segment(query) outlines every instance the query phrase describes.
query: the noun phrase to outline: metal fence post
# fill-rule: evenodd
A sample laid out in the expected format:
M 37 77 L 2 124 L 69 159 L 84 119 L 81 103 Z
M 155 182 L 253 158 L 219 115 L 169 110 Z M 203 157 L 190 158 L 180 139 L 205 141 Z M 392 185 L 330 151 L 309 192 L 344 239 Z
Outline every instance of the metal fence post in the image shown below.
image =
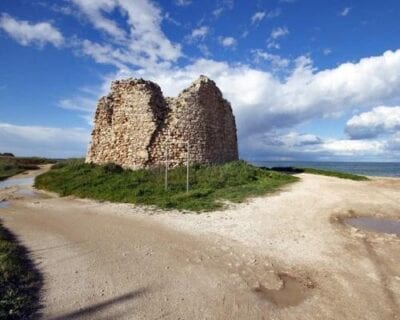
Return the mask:
M 189 192 L 189 173 L 190 157 L 190 144 L 188 140 L 187 145 L 187 171 L 186 188 L 186 192 Z
M 166 144 L 166 152 L 165 169 L 165 191 L 168 191 L 168 144 Z

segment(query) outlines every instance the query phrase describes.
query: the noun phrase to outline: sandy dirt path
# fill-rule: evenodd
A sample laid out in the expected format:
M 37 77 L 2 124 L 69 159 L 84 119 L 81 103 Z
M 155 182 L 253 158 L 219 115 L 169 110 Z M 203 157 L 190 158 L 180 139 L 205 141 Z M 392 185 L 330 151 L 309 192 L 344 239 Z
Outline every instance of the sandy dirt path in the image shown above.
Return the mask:
M 350 215 L 369 215 L 400 218 L 400 179 L 375 179 L 369 182 L 357 182 L 312 175 L 300 175 L 301 181 L 273 195 L 255 199 L 223 211 L 197 215 L 169 212 L 123 204 L 114 204 L 60 197 L 43 193 L 30 194 L 29 187 L 12 187 L 0 191 L 0 198 L 9 199 L 10 207 L 0 209 L 0 217 L 5 225 L 16 234 L 31 253 L 44 277 L 43 300 L 43 319 L 400 319 L 400 237 L 364 232 L 344 225 L 339 217 Z

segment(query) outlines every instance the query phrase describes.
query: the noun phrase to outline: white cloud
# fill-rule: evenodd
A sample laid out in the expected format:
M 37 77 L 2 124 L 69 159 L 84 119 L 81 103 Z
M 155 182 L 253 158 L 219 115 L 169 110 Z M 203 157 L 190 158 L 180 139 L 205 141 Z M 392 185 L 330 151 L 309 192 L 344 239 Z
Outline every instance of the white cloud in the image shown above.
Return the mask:
M 225 96 L 231 103 L 237 121 L 240 147 L 243 155 L 255 153 L 264 148 L 266 156 L 272 147 L 270 143 L 260 142 L 277 129 L 286 130 L 306 121 L 329 117 L 358 108 L 362 110 L 396 99 L 400 100 L 400 50 L 386 52 L 382 55 L 362 59 L 358 62 L 342 64 L 335 68 L 318 71 L 313 67 L 311 58 L 303 55 L 292 61 L 262 51 L 258 51 L 259 59 L 265 59 L 281 67 L 286 74 L 285 78 L 268 71 L 263 71 L 244 64 L 231 64 L 210 59 L 199 59 L 183 67 L 164 66 L 157 69 L 142 68 L 138 70 L 122 69 L 106 77 L 102 91 L 108 92 L 110 80 L 129 77 L 141 77 L 157 82 L 166 96 L 175 96 L 201 74 L 205 74 L 215 81 Z M 388 155 L 387 151 L 395 143 L 388 140 L 360 141 L 352 139 L 336 140 L 329 139 L 313 144 L 315 137 L 305 135 L 299 138 L 311 142 L 299 150 L 292 151 L 304 158 L 306 151 L 315 156 L 329 158 L 329 155 L 346 157 L 352 155 L 365 156 L 368 152 L 372 155 Z M 292 147 L 287 142 L 278 149 L 275 144 L 276 152 L 285 153 Z M 289 135 L 286 140 L 290 138 L 296 139 Z M 75 104 L 66 104 L 67 107 Z M 372 145 L 370 150 L 368 144 Z
M 323 54 L 326 55 L 330 55 L 332 53 L 332 49 L 328 48 L 324 48 L 326 49 L 323 49 Z
M 266 12 L 264 11 L 261 11 L 254 13 L 252 17 L 251 18 L 251 23 L 254 24 L 263 20 L 266 15 Z
M 393 141 L 390 146 L 387 141 L 369 140 L 371 141 L 340 139 L 324 139 L 312 134 L 301 133 L 294 131 L 286 132 L 278 129 L 258 135 L 246 137 L 242 140 L 241 147 L 241 153 L 243 157 L 254 159 L 269 160 L 293 160 L 297 159 L 310 160 L 361 160 L 365 161 L 369 160 L 374 161 L 386 159 L 391 160 L 396 157 L 397 152 L 396 145 Z
M 254 60 L 257 64 L 258 63 L 262 60 L 264 60 L 270 62 L 273 68 L 286 68 L 289 66 L 290 62 L 289 60 L 281 57 L 281 56 L 269 53 L 258 49 L 259 50 L 253 50 L 252 52 L 254 56 Z
M 345 63 L 335 68 L 319 71 L 315 70 L 309 57 L 299 57 L 295 62 L 295 66 L 286 78 L 281 79 L 268 72 L 255 69 L 247 65 L 231 65 L 227 63 L 204 59 L 200 59 L 182 68 L 170 68 L 154 71 L 144 69 L 133 72 L 126 71 L 111 75 L 111 79 L 129 76 L 142 77 L 157 81 L 167 95 L 175 95 L 201 74 L 205 74 L 215 80 L 225 95 L 232 103 L 238 122 L 240 136 L 263 132 L 280 126 L 289 127 L 317 117 L 328 117 L 356 107 L 363 108 L 371 107 L 379 101 L 384 102 L 400 96 L 400 50 L 394 52 L 389 51 L 380 56 L 365 58 L 356 63 Z
M 96 100 L 92 98 L 79 96 L 80 97 L 65 99 L 61 99 L 59 102 L 59 106 L 62 108 L 70 110 L 74 110 L 87 112 L 91 112 L 96 104 Z
M 197 46 L 198 48 L 205 57 L 209 57 L 213 55 L 212 54 L 208 47 L 208 46 L 203 43 L 201 43 Z
M 93 25 L 98 29 L 104 31 L 108 34 L 118 39 L 122 39 L 126 37 L 126 34 L 124 30 L 118 27 L 118 25 L 113 21 L 104 17 L 104 13 L 108 13 L 112 12 L 115 8 L 117 4 L 117 0 L 70 0 L 75 3 L 78 7 L 90 20 Z
M 5 123 L 0 123 L 0 149 L 3 152 L 11 152 L 19 156 L 30 156 L 37 155 L 49 157 L 69 157 L 84 156 L 89 140 L 90 134 L 87 129 L 77 128 L 59 128 L 39 126 L 24 126 Z
M 191 4 L 193 2 L 190 0 L 175 0 L 175 4 L 179 6 L 187 6 Z
M 327 141 L 323 143 L 323 149 L 338 156 L 353 156 L 357 155 L 358 156 L 367 155 L 369 156 L 383 154 L 385 151 L 386 146 L 384 142 L 380 141 L 351 140 L 332 140 Z
M 399 132 L 400 130 L 400 106 L 389 107 L 387 106 L 379 106 L 374 108 L 370 111 L 362 113 L 358 115 L 354 116 L 347 122 L 346 127 L 346 132 L 353 138 L 373 138 L 385 134 Z
M 39 46 L 43 46 L 48 43 L 54 45 L 55 47 L 59 47 L 63 44 L 64 40 L 63 35 L 54 27 L 50 23 L 46 22 L 33 23 L 23 20 L 18 20 L 6 14 L 2 14 L 0 18 L 0 28 L 19 43 L 22 45 L 26 46 L 31 44 L 35 44 Z
M 165 95 L 169 96 L 177 94 L 201 74 L 205 74 L 214 79 L 226 98 L 231 101 L 237 121 L 241 148 L 265 149 L 268 154 L 269 148 L 283 152 L 292 149 L 299 154 L 305 151 L 318 156 L 335 155 L 342 156 L 370 154 L 377 155 L 385 154 L 390 146 L 394 147 L 399 139 L 394 133 L 388 140 L 321 139 L 317 136 L 293 131 L 293 127 L 306 121 L 331 116 L 358 108 L 362 111 L 377 105 L 400 102 L 400 50 L 386 52 L 380 56 L 364 58 L 357 62 L 344 63 L 332 69 L 318 70 L 314 67 L 310 57 L 302 56 L 290 61 L 279 56 L 260 50 L 254 52 L 258 59 L 267 60 L 273 67 L 283 69 L 280 75 L 275 74 L 273 69 L 266 71 L 246 64 L 234 63 L 204 59 L 193 60 L 185 65 L 175 63 L 182 56 L 181 47 L 172 43 L 161 30 L 162 15 L 161 9 L 152 2 L 145 0 L 139 0 L 130 2 L 121 0 L 73 0 L 84 14 L 88 16 L 93 26 L 108 35 L 109 41 L 102 43 L 87 40 L 81 41 L 81 52 L 91 57 L 99 63 L 114 65 L 118 71 L 108 75 L 101 90 L 107 92 L 110 80 L 132 76 L 150 79 L 160 84 Z M 60 106 L 82 112 L 85 118 L 96 105 L 83 97 L 77 96 L 60 100 Z M 272 29 L 268 45 L 279 49 L 279 41 L 290 33 L 286 27 Z M 208 26 L 201 26 L 191 32 L 190 37 L 203 40 L 209 33 Z M 122 26 L 111 20 L 109 14 L 119 9 L 127 19 L 127 23 Z M 291 130 L 289 133 L 282 131 L 275 135 L 277 128 Z M 231 38 L 226 44 L 231 45 L 235 42 L 235 38 Z M 205 53 L 209 49 L 204 46 L 201 50 Z
M 352 8 L 350 7 L 345 7 L 340 13 L 341 16 L 347 16 L 350 12 Z
M 278 41 L 277 40 L 286 36 L 290 33 L 288 28 L 286 27 L 277 27 L 272 30 L 269 37 L 267 41 L 267 48 L 270 49 L 280 49 L 280 45 Z
M 276 8 L 278 9 L 275 9 L 271 11 L 270 10 L 267 14 L 267 18 L 270 19 L 275 18 L 281 15 L 282 12 L 280 8 Z
M 110 63 L 115 65 L 120 68 L 132 66 L 149 67 L 156 67 L 160 64 L 174 62 L 182 55 L 180 45 L 172 43 L 166 36 L 161 29 L 161 24 L 163 17 L 161 13 L 161 9 L 152 2 L 147 0 L 137 0 L 133 1 L 119 0 L 72 0 L 78 7 L 89 19 L 95 28 L 103 31 L 110 37 L 108 43 L 101 44 L 88 40 L 82 41 L 82 53 L 92 56 L 98 63 Z M 127 30 L 118 25 L 115 21 L 110 20 L 106 15 L 116 10 L 119 10 L 126 16 L 128 28 Z
M 275 40 L 279 38 L 283 37 L 289 34 L 289 31 L 287 27 L 279 27 L 275 28 L 271 31 L 270 38 Z
M 268 40 L 267 43 L 267 48 L 270 49 L 279 49 L 281 48 L 279 43 L 276 43 L 278 42 L 272 40 Z
M 172 15 L 168 12 L 166 12 L 164 16 L 165 20 L 177 26 L 181 26 L 183 24 L 181 23 L 172 17 Z
M 220 42 L 222 46 L 227 47 L 232 47 L 236 46 L 237 42 L 237 40 L 235 38 L 231 37 L 222 37 L 224 38 L 220 38 Z
M 204 39 L 207 35 L 209 32 L 209 27 L 206 26 L 203 26 L 193 29 L 190 35 L 190 39 Z
M 220 8 L 215 8 L 217 9 L 213 10 L 213 14 L 215 17 L 219 17 L 222 13 L 224 10 L 224 8 L 222 7 L 218 7 Z
M 218 4 L 215 10 L 213 10 L 212 14 L 217 18 L 226 10 L 232 10 L 234 7 L 234 1 L 232 0 L 223 0 L 217 2 Z

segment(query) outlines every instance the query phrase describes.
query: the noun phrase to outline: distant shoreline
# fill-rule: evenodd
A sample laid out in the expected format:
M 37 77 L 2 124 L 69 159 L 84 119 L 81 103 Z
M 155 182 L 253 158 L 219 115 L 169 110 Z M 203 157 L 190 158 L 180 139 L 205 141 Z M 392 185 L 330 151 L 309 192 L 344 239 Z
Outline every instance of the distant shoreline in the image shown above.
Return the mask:
M 338 162 L 328 161 L 330 162 L 316 161 L 248 161 L 256 166 L 275 167 L 286 167 L 309 168 L 329 170 L 360 175 L 364 175 L 370 177 L 385 177 L 400 178 L 400 162 Z

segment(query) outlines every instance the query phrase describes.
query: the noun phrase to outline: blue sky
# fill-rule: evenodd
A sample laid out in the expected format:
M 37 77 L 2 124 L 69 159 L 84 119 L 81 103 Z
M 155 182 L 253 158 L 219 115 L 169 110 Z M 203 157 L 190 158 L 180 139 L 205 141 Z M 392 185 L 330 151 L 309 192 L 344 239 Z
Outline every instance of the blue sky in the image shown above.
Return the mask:
M 65 0 L 55 1 L 1 0 L 0 9 L 0 152 L 12 152 L 19 155 L 33 155 L 57 157 L 84 156 L 90 136 L 92 117 L 98 98 L 108 92 L 111 80 L 129 77 L 141 77 L 155 81 L 160 85 L 165 95 L 176 95 L 202 73 L 214 80 L 231 103 L 237 120 L 240 155 L 244 159 L 287 160 L 393 161 L 398 161 L 400 154 L 400 7 L 399 1 L 301 0 L 250 1 L 228 0 L 207 1 L 185 0 L 158 1 L 150 0 Z

